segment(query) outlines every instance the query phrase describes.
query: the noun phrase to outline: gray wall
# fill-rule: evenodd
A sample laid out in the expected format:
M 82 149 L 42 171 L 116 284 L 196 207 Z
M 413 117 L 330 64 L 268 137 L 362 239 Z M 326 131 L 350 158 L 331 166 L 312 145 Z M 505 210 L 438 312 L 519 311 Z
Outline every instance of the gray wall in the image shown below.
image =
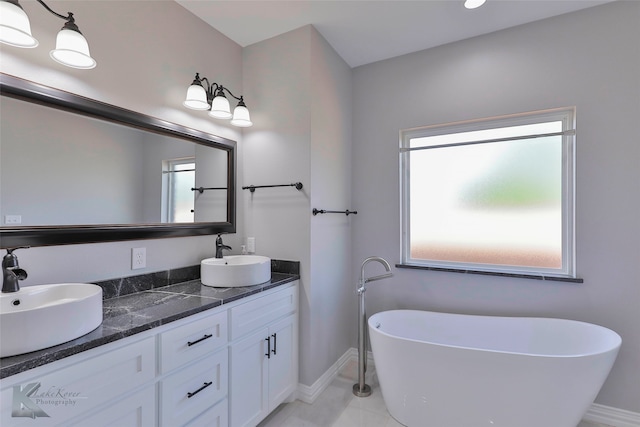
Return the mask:
M 303 183 L 302 191 L 288 188 L 261 189 L 252 194 L 247 192 L 243 195 L 246 235 L 255 237 L 258 251 L 274 258 L 292 259 L 301 261 L 300 324 L 300 383 L 310 386 L 350 347 L 348 328 L 343 327 L 350 321 L 348 306 L 351 245 L 350 221 L 345 217 L 311 217 L 312 207 L 347 208 L 350 198 L 351 128 L 351 70 L 312 26 L 307 26 L 244 48 L 244 72 L 246 97 L 259 106 L 253 116 L 254 126 L 245 132 L 243 143 L 243 180 L 249 185 Z
M 361 213 L 353 224 L 353 273 L 363 258 L 375 254 L 399 263 L 399 190 L 398 135 L 399 129 L 557 107 L 577 106 L 577 194 L 576 198 L 577 272 L 585 283 L 579 284 L 396 269 L 393 280 L 372 283 L 367 293 L 369 313 L 398 308 L 414 308 L 449 312 L 569 318 L 600 324 L 619 332 L 623 341 L 618 359 L 596 402 L 636 412 L 640 412 L 640 229 L 638 222 L 640 207 L 640 130 L 637 123 L 640 116 L 640 2 L 617 2 L 361 67 L 354 69 L 353 201 Z

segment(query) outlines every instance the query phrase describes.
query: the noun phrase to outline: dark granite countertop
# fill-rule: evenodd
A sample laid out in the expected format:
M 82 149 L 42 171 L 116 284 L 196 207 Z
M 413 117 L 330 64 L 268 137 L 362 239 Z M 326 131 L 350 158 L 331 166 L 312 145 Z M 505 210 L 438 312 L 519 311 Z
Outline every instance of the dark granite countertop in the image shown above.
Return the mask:
M 108 288 L 114 281 L 107 281 L 99 283 L 103 288 L 105 296 L 103 303 L 103 322 L 97 329 L 81 337 L 69 342 L 45 349 L 25 354 L 0 359 L 0 379 L 112 342 L 177 320 L 299 279 L 299 263 L 286 261 L 273 261 L 272 266 L 272 276 L 270 282 L 248 287 L 216 288 L 205 286 L 197 279 L 161 286 L 150 286 L 145 289 L 139 290 L 140 283 L 147 281 L 149 276 L 157 277 L 159 272 L 141 276 L 136 280 L 127 279 L 135 292 L 120 292 L 110 295 Z M 123 279 L 117 279 L 121 285 Z

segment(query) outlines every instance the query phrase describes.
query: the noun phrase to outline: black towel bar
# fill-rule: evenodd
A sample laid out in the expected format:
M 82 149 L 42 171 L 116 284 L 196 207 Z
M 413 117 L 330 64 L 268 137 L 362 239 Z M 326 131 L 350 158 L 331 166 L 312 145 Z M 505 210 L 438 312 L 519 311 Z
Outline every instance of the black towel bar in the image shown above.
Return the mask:
M 346 216 L 351 215 L 349 214 L 354 214 L 354 215 L 358 213 L 357 211 L 352 211 L 348 210 L 342 211 L 334 211 L 330 210 L 318 209 L 314 208 L 312 212 L 314 216 L 318 214 L 333 213 L 337 213 L 346 214 Z
M 197 191 L 201 194 L 206 190 L 226 190 L 229 188 L 225 187 L 199 187 L 197 188 L 191 188 L 191 191 Z
M 255 189 L 260 188 L 284 187 L 290 187 L 288 186 L 294 187 L 298 190 L 300 190 L 303 188 L 303 184 L 301 182 L 297 182 L 297 183 L 286 184 L 276 185 L 263 185 L 255 186 L 253 185 L 242 187 L 243 190 L 249 189 L 251 193 L 255 192 Z

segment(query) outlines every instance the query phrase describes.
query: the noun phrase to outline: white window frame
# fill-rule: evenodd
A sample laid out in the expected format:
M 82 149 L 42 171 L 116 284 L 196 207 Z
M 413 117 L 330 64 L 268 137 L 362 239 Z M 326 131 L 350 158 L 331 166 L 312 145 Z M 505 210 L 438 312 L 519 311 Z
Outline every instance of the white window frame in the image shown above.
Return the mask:
M 401 232 L 400 238 L 401 250 L 401 265 L 413 267 L 424 267 L 434 269 L 444 269 L 485 272 L 500 274 L 528 275 L 567 278 L 576 278 L 575 239 L 575 113 L 575 107 L 569 107 L 503 116 L 402 130 L 400 134 L 400 196 Z M 558 269 L 516 266 L 495 264 L 482 264 L 414 259 L 410 257 L 410 229 L 411 225 L 410 210 L 410 153 L 416 150 L 438 148 L 438 146 L 426 148 L 410 148 L 410 141 L 415 138 L 458 133 L 495 128 L 547 122 L 550 121 L 562 121 L 562 191 L 562 267 Z M 479 144 L 498 141 L 469 141 L 456 145 Z M 534 137 L 530 135 L 526 137 L 507 138 L 503 140 L 527 139 Z M 552 136 L 550 134 L 534 136 Z

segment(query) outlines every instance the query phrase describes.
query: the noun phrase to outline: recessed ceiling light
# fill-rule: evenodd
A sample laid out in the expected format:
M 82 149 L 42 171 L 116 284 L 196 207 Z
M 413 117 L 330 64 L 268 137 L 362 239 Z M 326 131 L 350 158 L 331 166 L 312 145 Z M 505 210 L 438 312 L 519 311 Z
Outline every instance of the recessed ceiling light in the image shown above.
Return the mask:
M 487 0 L 465 0 L 464 6 L 468 9 L 474 9 L 479 7 L 483 5 L 486 1 Z

